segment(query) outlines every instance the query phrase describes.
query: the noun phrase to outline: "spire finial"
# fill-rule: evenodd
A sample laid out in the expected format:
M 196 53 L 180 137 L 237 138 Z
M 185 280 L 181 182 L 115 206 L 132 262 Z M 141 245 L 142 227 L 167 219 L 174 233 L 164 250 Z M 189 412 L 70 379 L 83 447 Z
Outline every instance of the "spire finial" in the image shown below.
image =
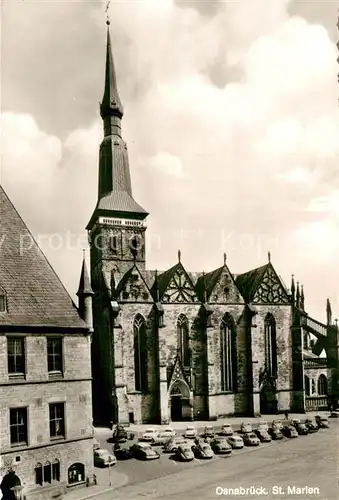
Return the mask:
M 181 262 L 181 251 L 179 248 L 178 253 L 178 261 Z
M 227 257 L 226 251 L 225 253 L 224 251 L 223 257 L 224 261 L 224 265 L 226 265 Z
M 272 252 L 268 251 L 268 261 L 270 264 L 271 260 L 271 253 Z
M 155 273 L 155 296 L 156 302 L 159 302 L 159 290 L 158 275 L 158 271 L 156 268 Z
M 207 302 L 207 298 L 206 281 L 205 272 L 204 270 L 202 274 L 203 278 L 203 300 L 205 304 Z
M 86 253 L 86 249 L 83 249 L 83 260 L 85 260 Z
M 106 25 L 108 26 L 110 25 L 109 12 L 108 14 L 110 4 L 110 0 L 107 3 L 105 10 L 106 16 L 107 14 Z

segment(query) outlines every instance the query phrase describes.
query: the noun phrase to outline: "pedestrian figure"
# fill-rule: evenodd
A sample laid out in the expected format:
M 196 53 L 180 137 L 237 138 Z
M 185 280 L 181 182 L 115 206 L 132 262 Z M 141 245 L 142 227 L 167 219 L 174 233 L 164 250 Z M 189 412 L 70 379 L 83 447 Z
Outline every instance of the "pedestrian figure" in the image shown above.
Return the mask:
M 96 485 L 97 485 L 97 478 L 95 474 L 93 474 L 93 484 Z
M 284 416 L 285 414 L 285 419 L 288 420 L 289 415 L 287 410 L 286 412 L 285 410 Z

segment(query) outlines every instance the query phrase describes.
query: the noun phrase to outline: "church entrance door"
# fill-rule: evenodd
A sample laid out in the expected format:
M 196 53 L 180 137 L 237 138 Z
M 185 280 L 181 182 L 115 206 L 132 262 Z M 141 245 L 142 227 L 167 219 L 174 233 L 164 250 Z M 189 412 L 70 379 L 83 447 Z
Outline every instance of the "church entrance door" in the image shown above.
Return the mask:
M 171 420 L 174 421 L 181 421 L 182 419 L 182 404 L 181 395 L 175 395 L 171 396 Z

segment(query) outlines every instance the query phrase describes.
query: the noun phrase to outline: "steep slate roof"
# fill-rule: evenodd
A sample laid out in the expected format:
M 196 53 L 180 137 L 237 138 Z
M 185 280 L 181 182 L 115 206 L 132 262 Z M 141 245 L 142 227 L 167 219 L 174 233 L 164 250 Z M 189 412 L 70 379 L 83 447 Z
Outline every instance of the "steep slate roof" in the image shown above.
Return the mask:
M 182 269 L 190 282 L 191 282 L 193 290 L 195 291 L 195 288 L 193 279 L 192 274 L 187 272 L 180 261 L 169 269 L 163 272 L 158 274 L 158 281 L 159 299 L 161 300 L 165 292 L 173 277 L 178 269 Z M 155 295 L 155 284 L 154 282 L 151 291 L 153 298 Z
M 0 185 L 0 286 L 4 288 L 7 296 L 7 305 L 8 311 L 0 314 L 0 325 L 57 327 L 77 329 L 86 329 L 86 325 L 79 316 L 75 305 L 53 269 Z M 20 251 L 20 241 L 24 241 L 23 250 Z
M 247 303 L 252 301 L 257 290 L 264 276 L 266 271 L 270 264 L 265 265 L 260 267 L 239 275 L 236 277 L 235 281 L 238 288 Z
M 205 274 L 205 276 L 200 276 L 197 281 L 196 285 L 196 289 L 199 299 L 203 301 L 204 299 L 203 294 L 204 296 L 204 288 L 205 286 L 207 300 L 208 300 L 214 288 L 221 276 L 224 269 L 224 265 L 222 267 Z

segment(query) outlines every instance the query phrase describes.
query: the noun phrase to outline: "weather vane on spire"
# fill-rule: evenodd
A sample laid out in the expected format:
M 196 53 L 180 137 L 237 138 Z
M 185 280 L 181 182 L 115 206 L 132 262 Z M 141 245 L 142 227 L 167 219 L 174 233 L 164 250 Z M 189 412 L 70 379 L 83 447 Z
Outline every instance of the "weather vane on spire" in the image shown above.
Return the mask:
M 109 14 L 110 0 L 107 3 L 105 10 L 105 12 L 107 16 L 106 24 L 109 26 L 110 24 Z

